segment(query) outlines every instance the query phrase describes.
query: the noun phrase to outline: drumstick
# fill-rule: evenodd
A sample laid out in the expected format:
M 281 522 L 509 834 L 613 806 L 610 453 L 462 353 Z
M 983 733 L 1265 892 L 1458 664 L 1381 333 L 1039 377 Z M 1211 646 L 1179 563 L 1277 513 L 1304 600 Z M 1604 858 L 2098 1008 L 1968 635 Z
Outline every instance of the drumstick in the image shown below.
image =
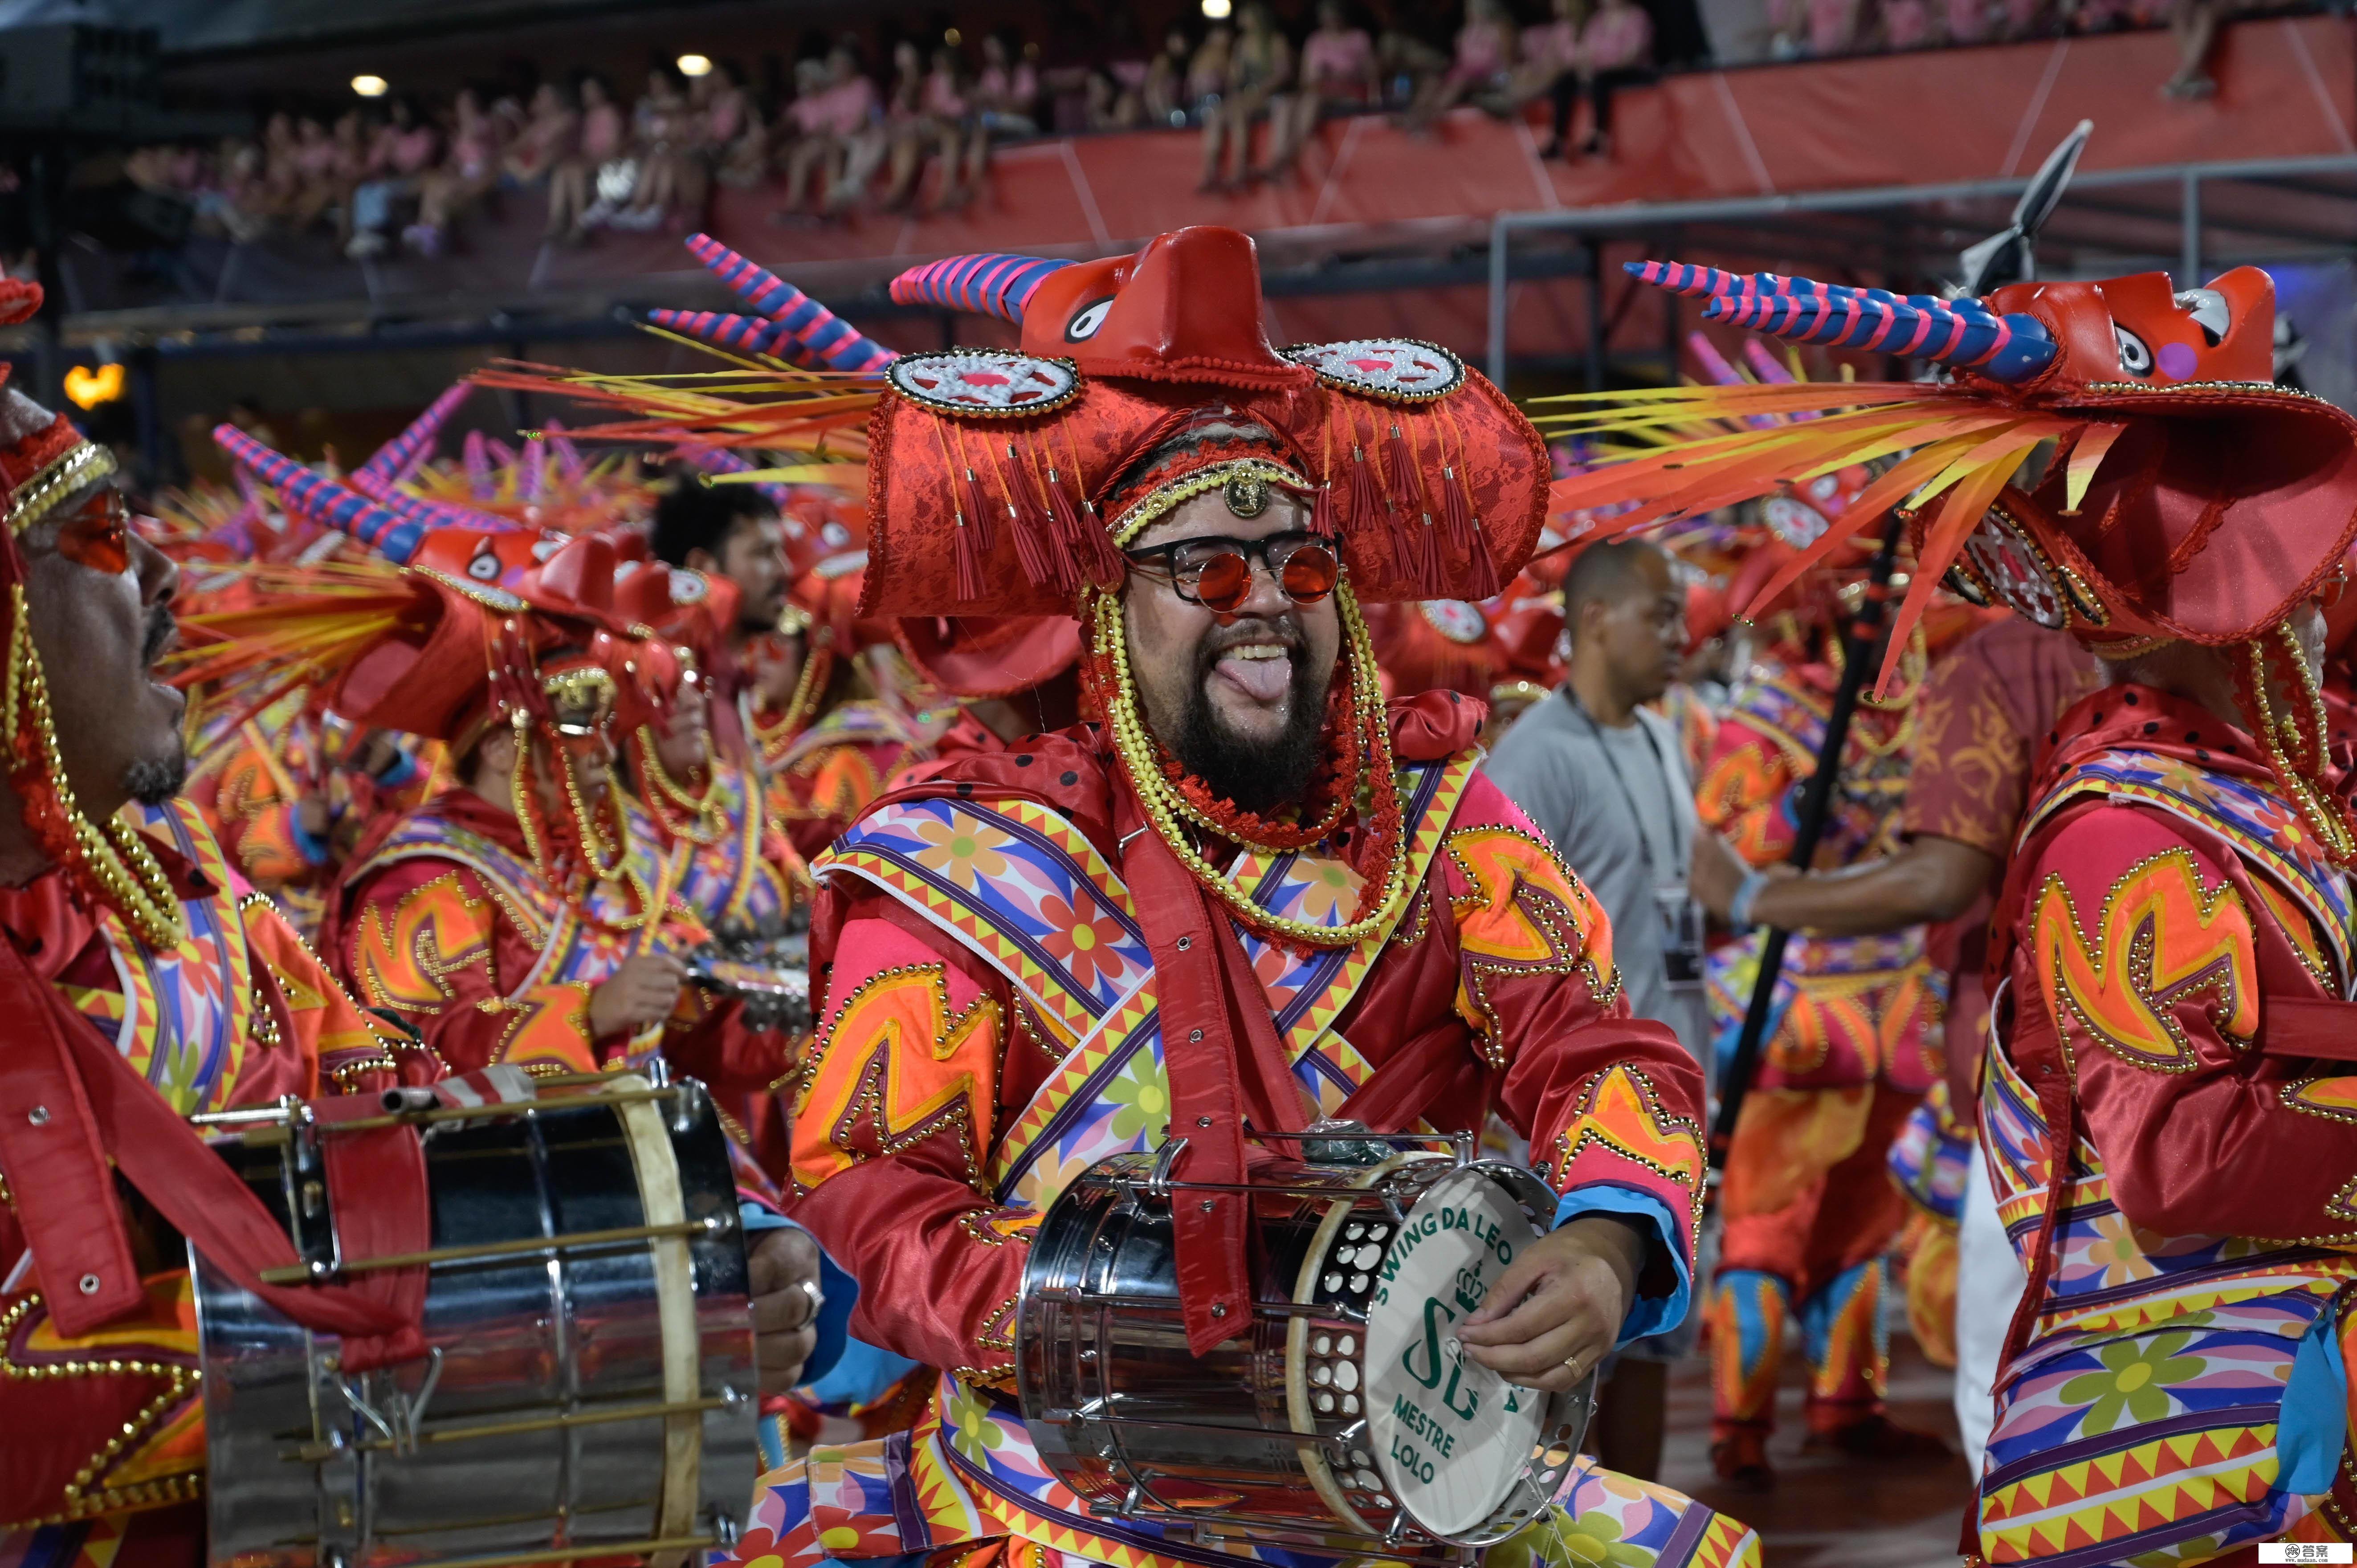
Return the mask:
M 630 950 L 630 957 L 642 956 L 657 933 L 673 895 L 683 875 L 690 842 L 683 838 L 677 840 L 660 864 L 656 886 Z M 626 1058 L 632 1059 L 658 1048 L 666 1023 L 659 1021 L 633 1036 L 625 1047 Z

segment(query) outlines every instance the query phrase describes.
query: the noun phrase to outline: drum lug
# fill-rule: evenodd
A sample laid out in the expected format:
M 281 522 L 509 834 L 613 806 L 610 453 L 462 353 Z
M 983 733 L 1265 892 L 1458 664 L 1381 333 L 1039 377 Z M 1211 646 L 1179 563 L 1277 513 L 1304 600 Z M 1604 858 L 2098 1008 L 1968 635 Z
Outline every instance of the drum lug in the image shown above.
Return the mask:
M 395 1387 L 382 1412 L 348 1379 L 339 1377 L 336 1386 L 351 1410 L 376 1429 L 397 1456 L 409 1456 L 417 1451 L 419 1426 L 438 1383 L 443 1366 L 444 1351 L 438 1346 L 429 1351 L 426 1374 L 414 1396 Z
M 1169 1192 L 1172 1171 L 1178 1157 L 1189 1147 L 1189 1139 L 1182 1136 L 1165 1141 L 1157 1150 L 1153 1165 L 1142 1187 L 1145 1196 L 1157 1200 L 1167 1199 Z

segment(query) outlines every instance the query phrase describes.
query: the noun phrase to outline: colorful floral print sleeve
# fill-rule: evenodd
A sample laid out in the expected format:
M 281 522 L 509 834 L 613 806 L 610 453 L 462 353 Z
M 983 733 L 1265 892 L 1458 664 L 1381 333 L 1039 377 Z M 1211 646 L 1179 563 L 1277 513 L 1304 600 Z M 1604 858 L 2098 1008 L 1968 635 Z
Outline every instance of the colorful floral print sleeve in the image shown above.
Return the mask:
M 1011 1395 L 1014 1314 L 1031 1227 L 1068 1181 L 1096 1159 L 1160 1143 L 1172 1104 L 1155 1017 L 1153 968 L 1119 860 L 1119 774 L 1102 737 L 1086 726 L 937 768 L 923 785 L 886 795 L 813 866 L 821 886 L 813 938 L 827 992 L 795 1118 L 796 1214 L 863 1283 L 856 1334 L 943 1371 L 932 1406 L 911 1432 L 814 1455 L 764 1478 L 739 1560 L 880 1556 L 1012 1536 L 1083 1558 L 1148 1565 L 1224 1561 L 1227 1554 L 1092 1514 L 1038 1459 Z M 1355 947 L 1294 951 L 1243 935 L 1308 1115 L 1332 1114 L 1384 1064 L 1407 1057 L 1416 1076 L 1397 1126 L 1478 1127 L 1493 1107 L 1532 1143 L 1569 1212 L 1621 1214 L 1656 1238 L 1625 1333 L 1651 1333 L 1684 1312 L 1701 1187 L 1698 1074 L 1665 1028 L 1631 1020 L 1619 999 L 1607 921 L 1544 841 L 1473 768 L 1469 732 L 1433 723 L 1421 746 L 1395 725 L 1415 849 L 1415 894 L 1395 920 Z M 1631 1564 L 1748 1562 L 1757 1547 L 1743 1529 L 1657 1487 L 1612 1492 L 1584 1470 L 1565 1500 Z M 1332 845 L 1231 869 L 1231 879 L 1288 917 L 1340 926 L 1355 904 L 1356 873 Z M 1308 1565 L 1329 1560 L 1268 1548 L 1256 1555 Z
M 2341 1457 L 2345 1380 L 2329 1354 L 2336 1304 L 2357 1275 L 2357 1078 L 2317 1053 L 2347 1054 L 2352 930 L 2348 890 L 2241 734 L 2207 711 L 2149 688 L 2121 686 L 2090 695 L 2067 714 L 1998 915 L 2008 987 L 1982 1105 L 1984 1141 L 2001 1210 L 2033 1279 L 2035 1307 L 2007 1348 L 1980 1505 L 1981 1548 L 1991 1563 L 2203 1563 L 2266 1540 L 2349 1540 L 2352 1496 Z

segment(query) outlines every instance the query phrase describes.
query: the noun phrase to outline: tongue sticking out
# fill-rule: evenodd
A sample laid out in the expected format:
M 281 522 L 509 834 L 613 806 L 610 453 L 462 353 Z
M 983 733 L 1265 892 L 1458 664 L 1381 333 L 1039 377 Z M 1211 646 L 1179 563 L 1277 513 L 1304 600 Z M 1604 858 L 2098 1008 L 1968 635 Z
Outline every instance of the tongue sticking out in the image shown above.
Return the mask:
M 1288 652 L 1279 650 L 1274 657 L 1252 657 L 1241 650 L 1230 651 L 1222 657 L 1215 667 L 1217 676 L 1232 683 L 1246 695 L 1263 703 L 1273 703 L 1282 699 L 1290 684 L 1292 674 L 1292 660 Z

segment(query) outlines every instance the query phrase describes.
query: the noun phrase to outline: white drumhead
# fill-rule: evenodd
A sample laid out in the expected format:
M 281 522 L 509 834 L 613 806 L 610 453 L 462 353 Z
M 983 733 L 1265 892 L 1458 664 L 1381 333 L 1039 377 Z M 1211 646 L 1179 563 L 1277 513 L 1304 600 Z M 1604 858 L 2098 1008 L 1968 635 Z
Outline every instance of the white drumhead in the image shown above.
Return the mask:
M 1500 1274 L 1541 1234 L 1512 1197 L 1480 1172 L 1464 1171 L 1436 1184 L 1412 1210 L 1380 1270 L 1381 1283 L 1369 1304 L 1366 1370 L 1370 1430 L 1376 1459 L 1400 1500 L 1421 1529 L 1444 1539 L 1475 1530 L 1501 1506 L 1531 1463 L 1549 1396 L 1514 1385 L 1462 1353 L 1454 1326 L 1478 1310 Z

